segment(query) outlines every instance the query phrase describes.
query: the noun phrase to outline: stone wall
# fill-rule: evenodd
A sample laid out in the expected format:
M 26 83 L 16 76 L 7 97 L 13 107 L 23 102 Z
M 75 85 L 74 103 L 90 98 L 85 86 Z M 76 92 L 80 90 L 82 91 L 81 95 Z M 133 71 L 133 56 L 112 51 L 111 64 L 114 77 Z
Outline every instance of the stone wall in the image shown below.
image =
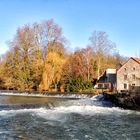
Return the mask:
M 118 91 L 125 90 L 130 90 L 130 86 L 132 89 L 132 86 L 136 87 L 140 87 L 140 64 L 131 58 L 117 71 L 117 89 Z
M 105 99 L 110 101 L 116 105 L 116 106 L 121 107 L 125 109 L 129 109 L 138 110 L 140 111 L 140 94 L 138 93 L 122 93 L 124 94 L 120 93 L 121 94 L 117 93 L 115 94 L 104 94 Z

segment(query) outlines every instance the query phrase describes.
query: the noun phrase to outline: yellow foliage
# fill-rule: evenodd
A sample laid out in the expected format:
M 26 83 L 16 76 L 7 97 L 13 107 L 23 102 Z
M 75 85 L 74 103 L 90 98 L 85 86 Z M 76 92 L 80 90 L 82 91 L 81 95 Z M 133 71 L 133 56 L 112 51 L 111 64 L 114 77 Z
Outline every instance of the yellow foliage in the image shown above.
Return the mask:
M 49 88 L 52 83 L 57 84 L 58 84 L 59 81 L 61 77 L 62 73 L 62 68 L 65 62 L 65 59 L 58 54 L 59 53 L 53 52 L 49 52 L 49 53 L 46 59 L 45 65 L 42 76 L 42 80 L 40 86 L 39 85 L 40 90 L 49 90 Z

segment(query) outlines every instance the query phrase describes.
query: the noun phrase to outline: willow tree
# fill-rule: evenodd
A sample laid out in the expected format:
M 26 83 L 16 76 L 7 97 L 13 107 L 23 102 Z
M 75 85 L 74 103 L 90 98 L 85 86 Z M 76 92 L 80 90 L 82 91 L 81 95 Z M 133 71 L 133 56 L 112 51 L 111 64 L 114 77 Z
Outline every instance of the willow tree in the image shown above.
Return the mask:
M 48 59 L 50 58 L 50 54 L 49 53 L 51 52 L 59 54 L 60 57 L 64 52 L 64 48 L 63 47 L 65 43 L 65 41 L 64 37 L 62 33 L 62 30 L 59 25 L 58 25 L 52 20 L 48 20 L 38 24 L 34 24 L 34 31 L 36 31 L 36 46 L 40 46 L 37 48 L 40 48 L 42 53 L 43 67 L 41 82 L 39 88 L 40 86 L 40 90 L 48 90 L 50 86 L 54 80 L 53 78 L 53 81 L 50 77 L 51 73 L 53 73 L 53 71 L 50 71 L 48 67 Z M 38 30 L 35 30 L 36 29 Z M 52 58 L 53 60 L 53 57 Z

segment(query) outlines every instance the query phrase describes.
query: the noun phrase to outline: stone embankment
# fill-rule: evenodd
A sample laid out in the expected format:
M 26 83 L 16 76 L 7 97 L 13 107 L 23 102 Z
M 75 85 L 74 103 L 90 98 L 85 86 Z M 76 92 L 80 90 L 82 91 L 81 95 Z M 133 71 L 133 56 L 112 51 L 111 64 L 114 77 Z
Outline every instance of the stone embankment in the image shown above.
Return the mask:
M 105 94 L 105 99 L 110 101 L 116 105 L 116 106 L 121 107 L 125 109 L 139 110 L 140 112 L 140 92 L 138 93 L 119 93 L 109 94 L 105 93 L 104 96 Z

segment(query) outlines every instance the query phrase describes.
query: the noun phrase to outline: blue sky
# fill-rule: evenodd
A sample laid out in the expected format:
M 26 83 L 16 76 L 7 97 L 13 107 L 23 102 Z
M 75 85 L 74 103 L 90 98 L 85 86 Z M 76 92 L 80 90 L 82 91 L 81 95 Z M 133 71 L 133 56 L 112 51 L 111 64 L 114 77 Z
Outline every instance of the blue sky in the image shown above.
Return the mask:
M 25 24 L 36 22 L 40 22 L 47 19 L 54 19 L 54 21 L 62 27 L 64 35 L 68 39 L 70 43 L 70 47 L 73 49 L 77 47 L 85 47 L 89 42 L 89 38 L 91 34 L 94 30 L 101 31 L 105 31 L 108 35 L 110 40 L 116 43 L 117 47 L 121 55 L 130 56 L 137 57 L 135 56 L 140 56 L 140 0 L 0 0 L 0 54 L 3 54 L 8 48 L 6 42 L 13 39 L 13 38 L 16 33 L 17 28 L 22 26 Z

